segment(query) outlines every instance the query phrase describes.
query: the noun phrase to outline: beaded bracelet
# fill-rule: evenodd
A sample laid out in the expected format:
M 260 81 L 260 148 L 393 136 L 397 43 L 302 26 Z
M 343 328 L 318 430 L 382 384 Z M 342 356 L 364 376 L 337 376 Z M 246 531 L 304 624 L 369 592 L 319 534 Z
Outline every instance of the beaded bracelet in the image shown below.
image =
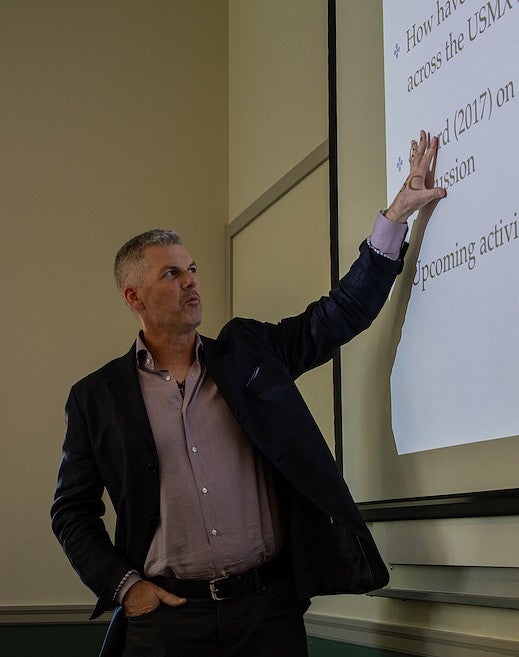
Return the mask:
M 131 569 L 124 575 L 124 576 L 117 587 L 115 591 L 113 596 L 112 601 L 115 601 L 119 592 L 132 574 L 139 574 L 137 570 Z
M 367 241 L 367 243 L 370 249 L 371 249 L 376 253 L 386 258 L 391 259 L 389 255 L 386 253 L 378 249 L 371 244 L 370 238 L 368 238 Z

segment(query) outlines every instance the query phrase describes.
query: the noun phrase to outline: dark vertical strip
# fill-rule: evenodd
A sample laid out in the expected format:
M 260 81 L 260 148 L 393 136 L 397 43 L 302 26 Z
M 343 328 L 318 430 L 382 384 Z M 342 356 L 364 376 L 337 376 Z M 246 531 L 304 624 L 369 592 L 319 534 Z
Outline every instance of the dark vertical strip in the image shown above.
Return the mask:
M 336 23 L 336 0 L 328 0 L 328 90 L 329 102 L 328 106 L 329 132 L 329 194 L 330 216 L 330 244 L 331 284 L 334 288 L 339 280 L 339 238 L 337 156 L 337 106 Z M 342 396 L 341 385 L 341 364 L 340 353 L 337 353 L 332 362 L 333 370 L 333 393 L 335 452 L 337 462 L 342 472 L 343 464 Z

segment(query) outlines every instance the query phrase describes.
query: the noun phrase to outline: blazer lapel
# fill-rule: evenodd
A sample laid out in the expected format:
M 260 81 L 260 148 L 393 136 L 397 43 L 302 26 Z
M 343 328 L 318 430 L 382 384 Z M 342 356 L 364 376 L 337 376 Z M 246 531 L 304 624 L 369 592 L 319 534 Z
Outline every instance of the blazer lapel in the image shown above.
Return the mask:
M 229 406 L 233 411 L 235 406 L 235 394 L 233 388 L 232 363 L 231 352 L 225 343 L 200 335 L 203 347 L 203 354 L 202 359 L 211 377 Z
M 132 428 L 134 435 L 143 436 L 155 453 L 155 444 L 139 382 L 137 370 L 135 343 L 126 355 L 110 363 L 107 369 L 108 384 L 113 394 L 114 403 L 118 410 L 128 420 L 128 426 Z

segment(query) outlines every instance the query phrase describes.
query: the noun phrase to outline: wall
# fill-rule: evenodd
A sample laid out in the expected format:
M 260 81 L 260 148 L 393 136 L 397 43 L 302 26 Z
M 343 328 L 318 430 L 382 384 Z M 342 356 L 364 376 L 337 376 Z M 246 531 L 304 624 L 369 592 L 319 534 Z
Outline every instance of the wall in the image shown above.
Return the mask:
M 229 0 L 229 218 L 233 220 L 294 166 L 327 138 L 327 42 L 326 1 L 320 0 Z
M 63 406 L 71 383 L 109 359 L 128 350 L 138 325 L 116 294 L 111 271 L 114 253 L 129 237 L 155 226 L 178 228 L 199 264 L 206 298 L 204 332 L 213 335 L 224 320 L 224 229 L 227 213 L 227 4 L 224 0 L 84 2 L 26 0 L 0 3 L 0 64 L 2 84 L 0 111 L 2 230 L 0 265 L 2 269 L 4 320 L 2 324 L 3 371 L 0 401 L 2 463 L 0 523 L 2 527 L 2 585 L 0 593 L 0 617 L 4 622 L 25 608 L 42 618 L 57 608 L 73 610 L 91 605 L 92 596 L 78 580 L 49 529 L 49 515 L 64 430 Z

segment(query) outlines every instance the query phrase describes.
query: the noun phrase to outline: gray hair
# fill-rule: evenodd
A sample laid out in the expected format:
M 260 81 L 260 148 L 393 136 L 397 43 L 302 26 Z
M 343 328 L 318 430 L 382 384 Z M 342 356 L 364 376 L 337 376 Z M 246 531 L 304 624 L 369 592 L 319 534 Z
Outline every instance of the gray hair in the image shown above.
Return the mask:
M 139 284 L 142 280 L 146 273 L 146 262 L 144 257 L 144 253 L 147 248 L 151 246 L 167 246 L 173 244 L 183 245 L 182 237 L 175 231 L 162 229 L 153 229 L 132 238 L 120 248 L 115 258 L 114 267 L 114 276 L 118 290 L 122 292 L 128 283 Z

